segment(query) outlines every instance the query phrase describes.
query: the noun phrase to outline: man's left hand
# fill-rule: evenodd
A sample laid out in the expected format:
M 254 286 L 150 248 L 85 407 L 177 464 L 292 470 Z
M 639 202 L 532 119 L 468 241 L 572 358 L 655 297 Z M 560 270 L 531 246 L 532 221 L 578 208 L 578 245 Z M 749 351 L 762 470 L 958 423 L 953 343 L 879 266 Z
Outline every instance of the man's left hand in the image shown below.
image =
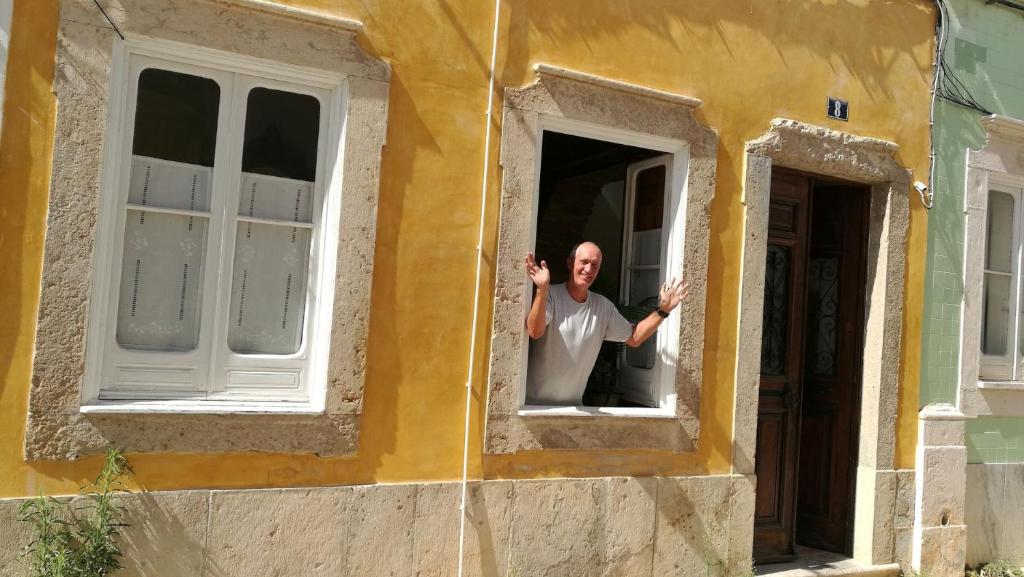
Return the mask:
M 666 312 L 670 312 L 680 304 L 688 294 L 688 283 L 683 279 L 677 280 L 673 278 L 663 284 L 659 292 L 659 308 Z

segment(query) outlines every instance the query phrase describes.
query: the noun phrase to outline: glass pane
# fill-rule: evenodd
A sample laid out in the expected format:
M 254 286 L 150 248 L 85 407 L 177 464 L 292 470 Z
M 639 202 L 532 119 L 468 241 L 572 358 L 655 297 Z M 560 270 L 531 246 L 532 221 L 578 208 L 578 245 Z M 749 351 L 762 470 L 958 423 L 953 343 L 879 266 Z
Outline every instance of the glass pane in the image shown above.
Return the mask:
M 245 354 L 294 354 L 301 346 L 306 302 L 311 229 L 270 224 L 239 222 L 234 256 L 228 339 L 230 350 Z M 311 223 L 313 211 L 313 183 L 315 179 L 320 115 L 319 103 L 314 97 L 264 88 L 255 88 L 250 91 L 247 103 L 239 215 Z
M 247 105 L 242 166 L 243 172 L 274 176 L 309 182 L 315 181 L 320 118 L 320 102 L 312 96 L 264 88 L 254 88 L 249 93 Z
M 234 352 L 254 354 L 292 354 L 300 349 L 306 302 L 306 291 L 311 233 L 310 229 L 269 224 L 259 224 L 240 222 L 236 238 L 229 320 L 228 345 Z
M 189 351 L 196 347 L 199 336 L 201 295 L 209 219 L 202 215 L 187 216 L 129 209 L 126 216 L 116 334 L 117 343 L 126 348 L 163 351 Z M 211 79 L 159 69 L 148 69 L 141 72 L 138 84 L 128 195 L 129 204 L 182 210 L 209 211 L 220 92 L 218 84 Z
M 840 264 L 839 259 L 835 257 L 811 258 L 808 269 L 807 308 L 809 319 L 808 326 L 806 364 L 810 372 L 815 375 L 825 377 L 835 376 L 837 359 L 836 354 L 837 332 L 839 316 L 839 301 L 838 297 Z
M 130 177 L 128 202 L 136 205 L 187 210 L 205 211 L 209 210 L 212 170 L 203 166 L 186 164 L 136 156 L 132 160 Z
M 202 285 L 208 220 L 204 218 L 128 210 L 127 214 L 118 310 L 116 338 L 120 345 L 127 348 L 170 351 L 188 351 L 194 349 L 198 341 Z
M 659 270 L 639 270 L 630 272 L 630 305 L 642 307 L 646 313 L 657 306 L 659 275 Z M 626 352 L 626 361 L 629 366 L 639 368 L 650 369 L 654 367 L 656 351 L 656 339 L 652 337 L 637 348 L 627 347 Z
M 634 231 L 640 231 L 661 228 L 663 217 L 663 209 L 665 193 L 665 178 L 666 172 L 663 164 L 640 171 L 636 176 L 636 185 L 634 215 Z
M 311 223 L 312 211 L 312 199 L 313 187 L 311 183 L 294 180 L 249 173 L 243 173 L 238 211 L 239 215 L 307 223 Z
M 657 306 L 657 301 L 659 285 L 659 270 L 635 270 L 630 273 L 630 295 L 629 304 L 632 306 L 644 306 L 652 310 Z
M 767 250 L 764 291 L 761 363 L 761 374 L 765 376 L 777 376 L 785 374 L 786 361 L 788 330 L 788 319 L 790 252 L 788 247 L 768 244 Z
M 998 275 L 990 273 L 985 273 L 984 292 L 984 315 L 982 331 L 982 350 L 984 354 L 1000 356 L 1005 355 L 1007 351 L 1009 312 L 1009 298 L 1011 282 L 1011 277 L 1007 275 Z
M 1010 194 L 997 191 L 989 191 L 988 221 L 986 249 L 986 269 L 1004 272 L 1011 272 L 1011 259 L 1013 235 L 1014 199 Z
M 639 347 L 626 347 L 626 362 L 630 367 L 646 369 L 653 369 L 656 357 L 656 337 L 651 337 Z
M 138 87 L 133 146 L 134 155 L 209 167 L 213 167 L 216 142 L 220 90 L 218 84 L 211 79 L 159 69 L 147 69 L 141 72 L 138 82 Z
M 660 265 L 661 233 L 661 227 L 658 228 L 634 232 L 632 242 L 631 266 L 656 265 Z

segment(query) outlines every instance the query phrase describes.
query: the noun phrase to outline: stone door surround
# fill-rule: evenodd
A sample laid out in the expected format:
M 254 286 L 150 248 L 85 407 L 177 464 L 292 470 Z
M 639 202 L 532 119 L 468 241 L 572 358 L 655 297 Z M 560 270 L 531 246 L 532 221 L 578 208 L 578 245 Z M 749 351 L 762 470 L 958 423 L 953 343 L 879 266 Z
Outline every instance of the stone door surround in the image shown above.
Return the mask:
M 745 215 L 734 421 L 733 472 L 753 476 L 755 452 L 765 264 L 771 176 L 773 165 L 870 185 L 870 203 L 867 256 L 865 331 L 854 532 L 854 555 L 857 560 L 872 564 L 892 562 L 896 534 L 891 522 L 897 487 L 894 459 L 907 250 L 906 245 L 910 209 L 908 199 L 911 173 L 894 158 L 899 145 L 886 141 L 844 133 L 788 119 L 774 119 L 766 133 L 746 145 L 744 190 L 742 200 Z

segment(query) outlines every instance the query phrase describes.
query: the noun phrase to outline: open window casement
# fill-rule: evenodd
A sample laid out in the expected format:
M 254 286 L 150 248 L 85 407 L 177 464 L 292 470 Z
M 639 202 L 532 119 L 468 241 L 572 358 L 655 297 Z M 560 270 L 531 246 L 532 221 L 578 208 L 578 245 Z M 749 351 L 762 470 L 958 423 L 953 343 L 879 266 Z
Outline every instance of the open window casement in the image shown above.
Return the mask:
M 694 116 L 700 100 L 542 63 L 535 66 L 537 80 L 520 88 L 506 87 L 501 136 L 502 192 L 493 308 L 484 452 L 492 455 L 551 449 L 650 449 L 685 452 L 697 449 L 704 329 L 704 287 L 708 242 L 708 207 L 713 196 L 718 135 Z M 559 259 L 574 243 L 586 239 L 603 248 L 604 264 L 590 289 L 620 306 L 642 302 L 666 278 L 692 275 L 691 296 L 659 326 L 652 359 L 649 350 L 625 351 L 611 343 L 603 344 L 580 406 L 526 404 L 530 342 L 524 321 L 531 307 L 532 287 L 521 265 L 527 252 Z M 650 196 L 660 197 L 662 214 L 645 205 Z M 662 183 L 643 187 L 659 170 L 666 170 Z M 622 385 L 626 372 L 637 377 L 627 388 Z
M 557 255 L 581 239 L 597 242 L 605 256 L 602 272 L 590 290 L 611 299 L 625 318 L 636 324 L 658 307 L 659 289 L 666 279 L 681 276 L 681 250 L 685 229 L 681 207 L 688 155 L 685 147 L 673 146 L 663 141 L 545 117 L 540 143 L 544 145 L 534 201 L 534 251 L 540 255 Z M 590 374 L 582 405 L 559 407 L 526 403 L 525 386 L 520 391 L 520 411 L 522 415 L 563 413 L 570 414 L 640 414 L 665 417 L 673 414 L 681 310 L 670 315 L 642 346 L 634 348 L 621 343 L 606 342 Z M 524 374 L 529 371 L 528 344 L 521 349 Z M 560 282 L 554 271 L 553 282 Z
M 1021 334 L 1024 327 L 1022 299 L 1024 295 L 1021 279 L 1022 238 L 1021 231 L 1024 226 L 1021 206 L 1022 188 L 994 183 L 989 187 L 983 270 L 983 303 L 982 307 L 980 377 L 985 380 L 1014 381 L 1024 380 L 1024 339 Z
M 622 260 L 622 272 L 620 305 L 643 313 L 657 306 L 660 286 L 666 279 L 666 239 L 662 232 L 670 226 L 665 204 L 671 193 L 669 186 L 672 163 L 672 155 L 663 155 L 631 164 L 627 167 Z M 658 378 L 663 371 L 664 359 L 668 358 L 668 344 L 671 331 L 659 330 L 639 348 L 623 347 L 619 360 L 619 387 L 624 398 L 632 402 L 653 407 L 659 406 Z
M 85 400 L 265 401 L 308 403 L 314 352 L 310 337 L 316 330 L 322 255 L 326 149 L 334 98 L 331 89 L 258 76 L 247 70 L 228 70 L 177 62 L 143 54 L 129 54 L 125 80 L 124 106 L 111 111 L 123 125 L 121 149 L 111 161 L 106 222 L 113 231 L 113 242 L 97 249 L 110 251 L 109 276 L 94 288 L 109 312 L 99 316 L 100 370 L 91 376 Z

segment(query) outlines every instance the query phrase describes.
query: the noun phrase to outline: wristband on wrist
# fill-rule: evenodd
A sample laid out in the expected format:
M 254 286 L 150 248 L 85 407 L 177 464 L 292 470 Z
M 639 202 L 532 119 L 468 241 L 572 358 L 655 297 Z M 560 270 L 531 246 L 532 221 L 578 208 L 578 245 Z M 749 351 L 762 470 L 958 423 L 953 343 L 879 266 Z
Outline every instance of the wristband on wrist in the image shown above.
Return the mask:
M 669 312 L 665 311 L 659 307 L 657 307 L 655 312 L 662 318 L 668 318 L 670 314 Z

